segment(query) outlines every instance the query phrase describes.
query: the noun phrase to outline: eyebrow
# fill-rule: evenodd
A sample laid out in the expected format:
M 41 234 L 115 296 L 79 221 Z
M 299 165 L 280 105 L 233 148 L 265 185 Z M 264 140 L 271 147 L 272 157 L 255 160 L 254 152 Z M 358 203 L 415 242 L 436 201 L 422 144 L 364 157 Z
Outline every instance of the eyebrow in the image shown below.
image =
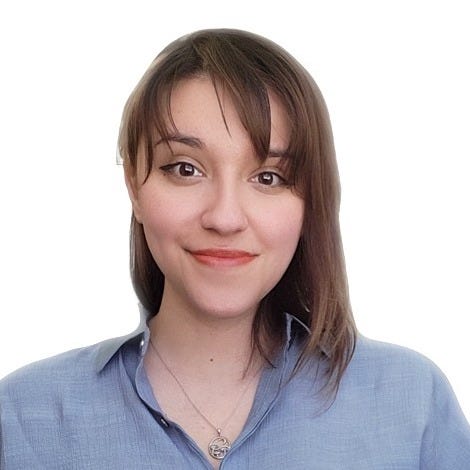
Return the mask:
M 267 157 L 282 158 L 280 159 L 288 158 L 289 155 L 288 155 L 287 151 L 278 149 L 269 149 Z
M 160 139 L 155 145 L 156 146 L 162 143 L 168 144 L 172 142 L 180 143 L 188 146 L 194 148 L 201 149 L 205 147 L 205 145 L 203 141 L 196 137 L 188 136 L 182 134 L 176 133 L 178 134 L 172 134 Z
M 172 134 L 162 138 L 154 145 L 157 146 L 162 143 L 170 144 L 172 142 L 178 143 L 189 146 L 189 147 L 198 149 L 202 149 L 206 147 L 205 143 L 199 138 L 178 133 Z M 284 150 L 278 149 L 269 149 L 267 157 L 275 158 L 279 158 L 283 159 L 288 157 L 288 153 Z

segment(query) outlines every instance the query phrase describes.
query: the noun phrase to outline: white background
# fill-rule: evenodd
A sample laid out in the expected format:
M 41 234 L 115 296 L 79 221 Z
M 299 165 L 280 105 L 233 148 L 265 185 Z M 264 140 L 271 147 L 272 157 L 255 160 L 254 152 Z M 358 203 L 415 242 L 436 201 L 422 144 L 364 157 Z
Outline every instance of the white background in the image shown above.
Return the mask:
M 310 11 L 299 2 L 219 2 L 120 1 L 3 2 L 0 13 L 0 117 L 1 147 L 0 195 L 1 213 L 0 250 L 0 376 L 34 360 L 132 331 L 139 319 L 128 271 L 128 230 L 130 209 L 120 167 L 114 161 L 120 114 L 125 100 L 151 60 L 170 41 L 193 30 L 210 27 L 233 27 L 251 30 L 275 40 L 299 59 L 311 72 L 325 95 L 332 119 L 343 187 L 342 228 L 354 312 L 360 331 L 367 336 L 408 346 L 427 355 L 445 371 L 466 414 L 470 418 L 469 336 L 470 316 L 469 284 L 470 124 L 469 16 L 464 1 L 309 1 Z

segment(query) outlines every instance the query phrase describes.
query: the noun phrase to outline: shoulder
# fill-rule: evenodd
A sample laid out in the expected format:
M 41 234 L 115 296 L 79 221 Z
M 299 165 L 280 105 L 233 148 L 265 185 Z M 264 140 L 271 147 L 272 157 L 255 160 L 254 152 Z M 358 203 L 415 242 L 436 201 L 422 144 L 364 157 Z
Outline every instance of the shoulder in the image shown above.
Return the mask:
M 103 456 L 100 450 L 92 451 L 93 446 L 98 446 L 104 430 L 114 427 L 120 432 L 125 426 L 126 416 L 124 410 L 132 391 L 132 385 L 126 379 L 125 361 L 131 361 L 134 357 L 135 343 L 128 339 L 123 346 L 122 337 L 86 347 L 69 351 L 31 364 L 21 368 L 0 380 L 0 462 L 8 461 L 11 468 L 37 468 L 38 459 L 45 462 L 57 463 L 57 455 L 82 455 L 83 459 L 94 455 Z M 139 337 L 135 337 L 138 346 Z
M 450 400 L 455 400 L 452 389 L 445 375 L 434 362 L 422 354 L 411 349 L 397 345 L 373 340 L 360 335 L 357 341 L 356 348 L 350 363 L 344 375 L 344 387 L 349 391 L 356 391 L 361 394 L 366 390 L 372 393 L 376 403 L 388 404 L 393 407 L 398 404 L 402 406 L 407 406 L 416 413 L 428 414 L 436 404 L 436 396 Z
M 445 376 L 434 362 L 422 354 L 406 347 L 370 339 L 364 336 L 359 335 L 354 353 L 347 373 L 356 380 L 360 380 L 371 381 L 377 384 L 385 381 L 389 386 L 395 382 L 400 383 L 405 383 L 418 382 L 423 386 L 431 386 L 434 381 L 440 381 L 445 380 Z
M 40 394 L 46 387 L 48 392 L 52 392 L 56 388 L 66 386 L 73 382 L 86 380 L 90 375 L 93 369 L 94 359 L 99 349 L 99 345 L 94 345 L 89 347 L 72 350 L 58 355 L 29 364 L 19 369 L 8 375 L 0 381 L 0 396 L 3 400 L 7 396 L 30 395 L 34 396 Z
M 427 370 L 436 367 L 432 361 L 422 354 L 406 347 L 395 344 L 374 340 L 359 334 L 357 340 L 352 363 L 354 366 L 361 367 L 365 366 L 380 369 L 386 366 L 388 369 L 397 367 L 401 369 L 410 367 L 414 370 L 419 369 Z
M 25 402 L 34 403 L 35 400 L 43 401 L 53 401 L 56 397 L 64 395 L 68 390 L 80 393 L 93 387 L 98 381 L 104 362 L 108 362 L 122 343 L 121 338 L 116 338 L 85 347 L 68 351 L 52 357 L 29 364 L 13 372 L 0 380 L 0 405 L 10 402 L 20 403 Z
M 345 391 L 350 392 L 358 399 L 369 402 L 368 407 L 380 421 L 390 429 L 395 428 L 400 435 L 407 437 L 409 442 L 419 435 L 420 459 L 422 468 L 465 468 L 470 457 L 470 427 L 462 411 L 450 384 L 443 372 L 429 359 L 416 351 L 403 347 L 359 337 L 356 350 L 345 377 L 346 383 Z

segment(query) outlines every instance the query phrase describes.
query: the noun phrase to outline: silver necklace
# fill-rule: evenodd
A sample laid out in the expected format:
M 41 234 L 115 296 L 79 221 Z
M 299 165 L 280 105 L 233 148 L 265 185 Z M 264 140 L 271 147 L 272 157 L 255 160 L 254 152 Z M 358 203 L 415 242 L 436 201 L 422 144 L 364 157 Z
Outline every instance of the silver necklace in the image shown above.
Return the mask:
M 158 351 L 151 338 L 150 339 L 150 346 L 166 369 L 176 382 L 186 398 L 193 408 L 201 417 L 208 424 L 217 432 L 217 436 L 211 439 L 208 445 L 208 452 L 211 457 L 217 460 L 222 460 L 231 448 L 231 443 L 229 439 L 222 435 L 221 429 L 226 426 L 238 408 L 244 396 L 253 380 L 257 377 L 256 373 L 243 390 L 232 411 L 221 427 L 215 426 L 201 411 L 188 394 L 182 384 L 164 360 Z

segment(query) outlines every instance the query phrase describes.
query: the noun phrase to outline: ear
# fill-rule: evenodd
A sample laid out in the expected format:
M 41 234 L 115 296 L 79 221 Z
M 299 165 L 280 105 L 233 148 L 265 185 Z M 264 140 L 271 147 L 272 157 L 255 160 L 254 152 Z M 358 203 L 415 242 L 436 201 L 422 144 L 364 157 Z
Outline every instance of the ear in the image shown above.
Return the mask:
M 132 171 L 129 167 L 125 162 L 124 167 L 124 172 L 125 182 L 130 200 L 132 205 L 133 212 L 136 219 L 141 224 L 141 212 L 138 194 L 137 176 L 135 171 Z

